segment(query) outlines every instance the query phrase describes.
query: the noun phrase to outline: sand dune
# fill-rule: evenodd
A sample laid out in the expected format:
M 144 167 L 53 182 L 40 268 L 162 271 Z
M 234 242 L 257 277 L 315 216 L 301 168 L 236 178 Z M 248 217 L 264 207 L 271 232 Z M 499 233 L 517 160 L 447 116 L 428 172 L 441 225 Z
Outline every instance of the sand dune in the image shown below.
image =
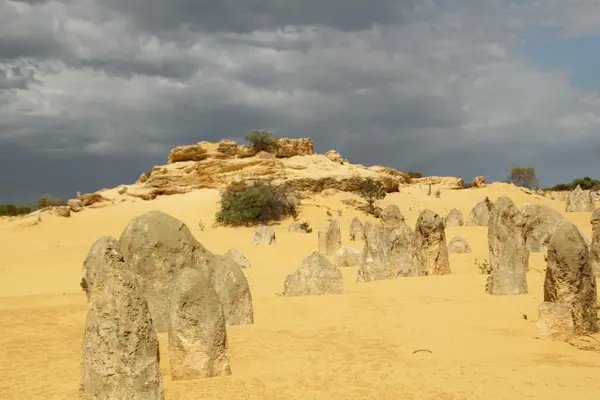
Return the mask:
M 283 289 L 283 282 L 317 246 L 316 231 L 309 235 L 288 233 L 289 220 L 276 226 L 277 246 L 252 246 L 252 228 L 212 228 L 219 195 L 215 190 L 200 190 L 192 193 L 162 197 L 150 202 L 123 203 L 73 214 L 70 219 L 44 215 L 42 224 L 30 227 L 12 228 L 7 220 L 0 221 L 0 400 L 45 399 L 77 399 L 80 354 L 87 303 L 79 284 L 82 263 L 91 245 L 101 234 L 118 237 L 131 218 L 156 208 L 186 222 L 199 241 L 214 252 L 223 253 L 234 246 L 248 258 L 253 266 L 245 271 L 254 297 L 255 325 L 229 327 L 232 377 L 172 382 L 169 373 L 165 334 L 160 335 L 162 350 L 161 365 L 167 399 L 408 399 L 458 400 L 463 399 L 596 399 L 600 390 L 600 353 L 581 350 L 568 344 L 535 340 L 533 336 L 537 307 L 542 300 L 544 253 L 530 255 L 529 295 L 504 297 L 484 294 L 485 277 L 478 272 L 473 260 L 487 258 L 487 231 L 485 227 L 447 228 L 448 241 L 455 235 L 465 236 L 474 252 L 449 255 L 453 275 L 411 278 L 355 284 L 356 268 L 343 268 L 345 294 L 291 298 L 277 296 Z M 481 189 L 442 191 L 441 198 L 426 195 L 427 187 L 410 187 L 387 196 L 380 205 L 397 204 L 413 227 L 420 210 L 427 207 L 443 215 L 452 208 L 458 208 L 466 217 L 473 206 L 487 195 L 492 200 L 507 194 L 519 207 L 526 203 L 542 203 L 562 212 L 587 235 L 591 236 L 590 213 L 564 213 L 564 203 L 526 193 L 510 185 L 496 183 Z M 304 200 L 300 219 L 309 221 L 315 229 L 327 224 L 327 210 L 342 210 L 343 245 L 352 245 L 346 234 L 352 217 L 367 218 L 340 202 L 353 194 L 341 193 Z

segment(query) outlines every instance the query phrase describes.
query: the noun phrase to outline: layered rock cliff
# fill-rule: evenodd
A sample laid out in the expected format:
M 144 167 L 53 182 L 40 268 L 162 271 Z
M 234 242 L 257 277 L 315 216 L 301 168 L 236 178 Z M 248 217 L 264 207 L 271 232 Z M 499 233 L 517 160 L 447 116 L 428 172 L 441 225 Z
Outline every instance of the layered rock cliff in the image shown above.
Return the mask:
M 171 195 L 206 188 L 221 190 L 238 186 L 244 181 L 253 180 L 269 180 L 276 184 L 283 184 L 297 191 L 315 193 L 331 188 L 343 191 L 352 191 L 356 189 L 361 177 L 369 177 L 382 182 L 388 192 L 396 192 L 401 187 L 411 183 L 411 178 L 406 174 L 391 168 L 380 166 L 365 167 L 359 164 L 351 164 L 335 150 L 330 150 L 324 155 L 315 154 L 313 141 L 309 138 L 291 139 L 278 139 L 271 152 L 257 152 L 251 147 L 226 140 L 217 143 L 201 142 L 191 145 L 176 147 L 169 152 L 167 164 L 153 167 L 151 173 L 142 175 L 134 185 L 122 185 L 117 188 L 101 190 L 97 193 L 110 202 L 134 198 L 150 200 L 162 195 Z M 432 185 L 440 188 L 457 189 L 462 186 L 462 179 L 445 177 L 428 177 L 419 179 L 412 179 L 412 183 Z

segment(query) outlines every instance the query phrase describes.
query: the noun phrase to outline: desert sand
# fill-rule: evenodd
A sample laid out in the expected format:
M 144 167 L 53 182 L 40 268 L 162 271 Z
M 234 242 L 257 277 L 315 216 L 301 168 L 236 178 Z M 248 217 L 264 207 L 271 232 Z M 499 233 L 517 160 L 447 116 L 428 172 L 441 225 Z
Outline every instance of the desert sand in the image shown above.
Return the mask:
M 236 247 L 250 260 L 252 267 L 244 270 L 252 290 L 256 324 L 228 327 L 232 376 L 202 380 L 171 382 L 165 334 L 160 334 L 162 371 L 167 399 L 395 399 L 457 400 L 462 399 L 597 399 L 600 393 L 600 352 L 583 350 L 567 343 L 537 340 L 533 337 L 538 306 L 543 300 L 544 253 L 531 253 L 528 277 L 529 294 L 520 296 L 491 296 L 485 293 L 485 276 L 480 274 L 473 261 L 488 258 L 487 227 L 447 228 L 447 241 L 458 234 L 467 238 L 473 253 L 450 255 L 452 275 L 408 278 L 356 284 L 356 268 L 343 268 L 345 294 L 282 298 L 283 282 L 317 246 L 317 229 L 327 224 L 327 210 L 342 210 L 343 245 L 356 245 L 348 240 L 348 227 L 353 217 L 368 218 L 340 201 L 357 196 L 345 192 L 303 200 L 300 221 L 309 220 L 315 231 L 311 234 L 288 233 L 289 219 L 276 226 L 277 244 L 273 246 L 253 246 L 251 228 L 212 227 L 219 197 L 217 190 L 204 189 L 185 194 L 160 197 L 153 201 L 127 202 L 73 214 L 69 219 L 45 214 L 41 225 L 13 228 L 6 219 L 0 221 L 0 400 L 44 399 L 51 400 L 78 398 L 82 335 L 87 308 L 86 297 L 79 286 L 82 263 L 91 245 L 101 234 L 118 237 L 131 219 L 149 210 L 161 210 L 185 222 L 203 245 L 219 254 Z M 479 189 L 443 190 L 440 198 L 426 195 L 426 186 L 402 188 L 400 193 L 389 194 L 379 205 L 397 204 L 413 228 L 420 210 L 427 207 L 443 215 L 452 208 L 458 208 L 466 218 L 472 207 L 487 195 L 492 201 L 505 194 L 519 207 L 526 203 L 543 203 L 563 213 L 564 203 L 524 192 L 511 185 L 495 183 Z M 589 238 L 591 213 L 565 213 Z

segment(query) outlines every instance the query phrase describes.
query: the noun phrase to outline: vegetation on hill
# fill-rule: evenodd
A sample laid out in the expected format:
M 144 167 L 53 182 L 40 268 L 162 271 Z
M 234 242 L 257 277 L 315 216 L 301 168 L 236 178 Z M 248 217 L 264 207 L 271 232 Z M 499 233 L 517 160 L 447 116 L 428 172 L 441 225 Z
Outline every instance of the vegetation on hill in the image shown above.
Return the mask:
M 549 188 L 545 188 L 542 190 L 549 191 L 570 191 L 575 189 L 578 185 L 584 190 L 591 190 L 595 191 L 600 190 L 600 180 L 593 179 L 588 176 L 582 178 L 578 178 L 574 179 L 571 183 L 561 183 Z
M 277 186 L 270 182 L 260 181 L 241 188 L 230 188 L 223 192 L 221 196 L 220 209 L 216 214 L 216 222 L 224 225 L 235 226 L 245 225 L 247 226 L 268 223 L 266 222 L 277 221 L 289 216 L 297 217 L 297 200 L 291 191 L 286 187 L 281 185 Z
M 372 178 L 361 178 L 361 179 L 355 191 L 355 192 L 367 202 L 366 207 L 364 211 L 369 214 L 377 216 L 377 207 L 375 207 L 375 202 L 384 198 L 387 194 L 386 190 L 384 186 L 381 182 L 377 181 Z
M 9 204 L 0 204 L 0 216 L 14 216 L 25 215 L 37 210 L 39 210 L 51 206 L 67 205 L 64 200 L 55 198 L 50 195 L 43 195 L 37 202 L 36 206 L 28 205 L 16 205 L 8 203 Z
M 246 136 L 245 138 L 249 143 L 249 144 L 256 152 L 265 151 L 272 151 L 278 139 L 270 133 L 266 131 L 261 131 L 255 130 Z
M 514 166 L 510 171 L 507 181 L 508 183 L 512 183 L 517 186 L 524 187 L 532 190 L 536 190 L 540 188 L 538 178 L 537 178 L 535 169 L 534 167 Z

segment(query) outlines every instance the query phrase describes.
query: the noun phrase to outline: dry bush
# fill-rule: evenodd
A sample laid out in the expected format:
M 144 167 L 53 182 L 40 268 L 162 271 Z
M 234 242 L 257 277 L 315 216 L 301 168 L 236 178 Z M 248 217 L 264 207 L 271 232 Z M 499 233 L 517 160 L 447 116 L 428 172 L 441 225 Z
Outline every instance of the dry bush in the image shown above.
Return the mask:
M 491 274 L 491 266 L 488 260 L 484 259 L 484 260 L 475 259 L 474 262 L 475 264 L 478 268 L 481 274 Z
M 363 210 L 367 213 L 376 216 L 377 212 L 377 208 L 375 206 L 375 202 L 384 198 L 387 194 L 386 190 L 384 186 L 381 182 L 377 181 L 372 178 L 361 178 L 359 182 L 358 186 L 355 192 L 367 202 L 366 206 Z

